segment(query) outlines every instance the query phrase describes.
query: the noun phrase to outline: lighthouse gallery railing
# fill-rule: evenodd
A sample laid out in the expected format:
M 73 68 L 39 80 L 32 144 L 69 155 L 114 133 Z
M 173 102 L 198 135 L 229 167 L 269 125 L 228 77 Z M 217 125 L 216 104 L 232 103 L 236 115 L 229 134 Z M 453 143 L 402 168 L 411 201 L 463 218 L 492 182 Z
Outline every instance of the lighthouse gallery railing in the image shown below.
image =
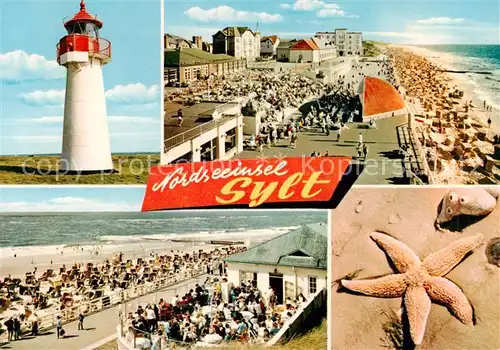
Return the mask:
M 57 51 L 57 62 L 60 63 L 60 56 L 65 53 L 74 51 L 77 52 L 87 52 L 91 55 L 98 55 L 106 57 L 111 59 L 111 44 L 108 40 L 101 38 L 92 37 L 85 35 L 72 34 L 74 35 L 68 35 L 60 39 L 59 43 L 56 45 Z

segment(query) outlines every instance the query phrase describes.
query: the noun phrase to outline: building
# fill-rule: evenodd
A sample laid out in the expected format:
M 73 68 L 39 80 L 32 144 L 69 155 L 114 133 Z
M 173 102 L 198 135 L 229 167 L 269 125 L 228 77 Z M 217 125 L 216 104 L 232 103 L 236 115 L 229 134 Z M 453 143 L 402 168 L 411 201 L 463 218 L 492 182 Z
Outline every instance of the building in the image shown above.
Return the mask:
M 334 42 L 319 39 L 315 37 L 311 39 L 316 43 L 316 44 L 320 50 L 319 55 L 319 61 L 321 62 L 328 61 L 333 59 L 337 56 L 336 54 L 336 50 Z
M 285 298 L 289 297 L 293 300 L 300 294 L 310 299 L 317 291 L 327 286 L 327 260 L 328 252 L 327 223 L 319 223 L 304 226 L 274 238 L 264 243 L 255 246 L 244 252 L 226 258 L 228 279 L 231 284 L 238 285 L 254 280 L 258 289 L 265 292 L 271 287 L 277 298 L 277 303 L 282 304 Z
M 260 48 L 260 52 L 261 56 L 271 56 L 275 57 L 277 54 L 277 48 L 280 44 L 280 40 L 278 36 L 274 35 L 270 36 L 266 36 L 261 39 Z
M 202 50 L 209 53 L 213 53 L 212 46 L 212 44 L 205 42 L 203 42 L 202 45 Z
M 311 39 L 302 39 L 294 43 L 290 48 L 290 56 L 289 61 L 296 63 L 316 63 L 320 62 L 320 49 L 317 45 L 315 41 Z
M 290 48 L 298 41 L 294 39 L 295 40 L 281 40 L 276 50 L 276 57 L 277 61 L 282 62 L 290 62 Z
M 254 32 L 247 27 L 226 27 L 213 35 L 213 45 L 212 52 L 215 54 L 224 54 L 232 56 L 239 59 L 245 59 L 249 61 L 253 61 L 260 56 L 260 39 L 261 37 L 259 32 Z
M 111 155 L 102 67 L 111 61 L 111 43 L 99 35 L 104 23 L 86 11 L 86 6 L 83 0 L 80 4 L 80 11 L 63 24 L 68 33 L 60 39 L 57 45 L 57 60 L 58 64 L 65 67 L 67 73 L 64 108 L 64 119 L 62 137 L 62 151 L 60 163 L 60 169 L 68 173 L 82 173 L 110 171 L 114 168 Z
M 166 84 L 173 82 L 186 83 L 201 79 L 207 79 L 211 76 L 222 76 L 225 74 L 236 72 L 246 68 L 246 61 L 222 54 L 215 55 L 196 48 L 181 48 L 177 49 L 166 49 L 164 56 L 164 79 Z
M 182 108 L 183 116 L 183 126 L 177 126 L 176 118 L 177 106 L 171 105 L 165 113 L 164 120 L 164 132 L 165 138 L 163 151 L 161 157 L 161 164 L 163 165 L 181 162 L 194 162 L 230 159 L 243 151 L 243 117 L 241 113 L 241 106 L 237 103 L 202 102 L 191 106 Z
M 193 43 L 181 37 L 167 33 L 167 34 L 164 35 L 164 45 L 165 49 L 191 48 L 195 46 L 194 45 Z
M 315 37 L 326 42 L 334 42 L 338 56 L 350 56 L 363 55 L 362 34 L 361 32 L 348 32 L 347 29 L 336 29 L 335 32 L 316 32 Z

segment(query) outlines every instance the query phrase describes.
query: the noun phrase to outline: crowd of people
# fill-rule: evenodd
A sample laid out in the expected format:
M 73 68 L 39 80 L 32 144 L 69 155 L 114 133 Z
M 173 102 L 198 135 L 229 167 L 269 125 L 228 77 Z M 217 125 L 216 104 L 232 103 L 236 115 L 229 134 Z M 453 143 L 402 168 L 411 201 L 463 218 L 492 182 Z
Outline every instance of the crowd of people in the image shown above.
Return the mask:
M 125 290 L 135 290 L 142 285 L 150 285 L 160 280 L 170 278 L 177 280 L 197 272 L 223 274 L 224 265 L 222 260 L 229 255 L 239 252 L 247 248 L 241 246 L 229 246 L 220 248 L 214 248 L 209 251 L 201 250 L 191 252 L 173 251 L 169 254 L 161 255 L 151 253 L 148 258 L 141 258 L 125 260 L 122 253 L 116 254 L 111 260 L 107 259 L 102 263 L 98 264 L 89 263 L 84 266 L 77 264 L 69 268 L 63 265 L 56 271 L 50 269 L 38 275 L 34 272 L 27 273 L 25 279 L 6 277 L 0 283 L 0 290 L 4 296 L 1 303 L 4 308 L 2 316 L 8 320 L 3 325 L 9 333 L 9 339 L 14 340 L 19 339 L 22 333 L 30 332 L 36 337 L 42 318 L 46 315 L 58 314 L 65 315 L 66 310 L 79 305 L 83 313 L 97 311 L 89 307 L 86 302 L 99 298 L 113 295 Z
M 271 288 L 263 294 L 256 286 L 255 281 L 249 281 L 239 286 L 232 286 L 225 277 L 208 277 L 203 284 L 198 284 L 182 296 L 175 295 L 170 302 L 160 298 L 159 303 L 151 303 L 145 306 L 139 305 L 135 313 L 127 313 L 125 325 L 127 339 L 131 342 L 135 339 L 135 344 L 148 349 L 162 349 L 170 342 L 179 343 L 217 344 L 235 341 L 257 343 L 265 343 L 281 330 L 283 326 L 306 300 L 301 293 L 294 302 L 290 298 L 286 298 L 284 305 L 277 305 L 276 295 Z

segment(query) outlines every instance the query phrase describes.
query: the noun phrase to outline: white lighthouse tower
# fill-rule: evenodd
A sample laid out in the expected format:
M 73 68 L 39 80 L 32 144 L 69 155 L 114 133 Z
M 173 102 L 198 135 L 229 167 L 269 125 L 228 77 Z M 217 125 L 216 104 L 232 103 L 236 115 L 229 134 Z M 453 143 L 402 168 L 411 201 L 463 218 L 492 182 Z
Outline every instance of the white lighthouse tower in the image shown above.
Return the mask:
M 68 34 L 61 38 L 57 46 L 57 60 L 59 64 L 66 67 L 67 71 L 64 114 L 62 156 L 60 166 L 62 171 L 83 173 L 90 172 L 112 171 L 113 167 L 110 146 L 102 70 L 102 66 L 111 61 L 111 43 L 99 36 L 99 31 L 102 27 L 102 22 L 87 12 L 84 1 L 80 2 L 80 11 L 64 24 Z

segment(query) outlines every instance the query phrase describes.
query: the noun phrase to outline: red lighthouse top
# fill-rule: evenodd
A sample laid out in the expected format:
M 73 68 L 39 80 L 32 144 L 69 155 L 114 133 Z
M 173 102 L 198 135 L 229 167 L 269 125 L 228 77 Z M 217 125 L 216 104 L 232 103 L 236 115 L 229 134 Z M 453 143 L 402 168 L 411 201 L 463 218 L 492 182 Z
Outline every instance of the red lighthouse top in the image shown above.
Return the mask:
M 82 22 L 93 23 L 99 28 L 101 28 L 103 24 L 101 21 L 97 20 L 97 18 L 86 11 L 86 6 L 83 0 L 81 0 L 80 5 L 80 11 L 73 16 L 73 18 L 66 22 L 65 22 L 64 26 L 67 28 L 72 25 L 78 22 Z

